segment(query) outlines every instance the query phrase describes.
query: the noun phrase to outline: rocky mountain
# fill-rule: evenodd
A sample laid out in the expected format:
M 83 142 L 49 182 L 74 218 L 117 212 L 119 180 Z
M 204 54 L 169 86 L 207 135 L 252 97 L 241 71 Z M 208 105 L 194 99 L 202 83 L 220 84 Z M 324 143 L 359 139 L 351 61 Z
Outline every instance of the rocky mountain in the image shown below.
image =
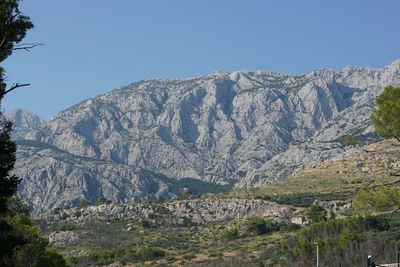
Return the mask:
M 17 137 L 20 146 L 16 171 L 23 179 L 19 192 L 35 209 L 55 207 L 66 204 L 76 204 L 79 199 L 85 198 L 93 201 L 103 194 L 114 201 L 127 202 L 132 201 L 134 196 L 148 198 L 161 194 L 168 198 L 177 194 L 194 181 L 202 181 L 209 188 L 213 184 L 247 187 L 269 183 L 305 168 L 313 166 L 344 151 L 344 147 L 340 142 L 344 135 L 353 134 L 364 140 L 374 135 L 369 120 L 375 98 L 388 85 L 400 86 L 400 59 L 384 68 L 376 69 L 349 67 L 337 72 L 324 69 L 301 75 L 291 75 L 261 71 L 216 72 L 206 76 L 186 79 L 151 79 L 131 84 L 82 102 L 58 114 L 51 120 Z M 184 184 L 175 181 L 191 181 Z
M 33 113 L 27 110 L 21 109 L 14 109 L 4 114 L 7 119 L 13 122 L 13 135 L 15 139 L 20 139 L 25 134 L 29 131 L 33 129 L 41 126 L 44 122 L 40 117 Z
M 17 127 L 33 128 L 37 127 L 44 123 L 44 120 L 43 120 L 38 116 L 31 112 L 27 110 L 21 109 L 15 109 L 6 113 L 5 112 L 5 117 L 13 122 L 14 129 L 19 128 Z

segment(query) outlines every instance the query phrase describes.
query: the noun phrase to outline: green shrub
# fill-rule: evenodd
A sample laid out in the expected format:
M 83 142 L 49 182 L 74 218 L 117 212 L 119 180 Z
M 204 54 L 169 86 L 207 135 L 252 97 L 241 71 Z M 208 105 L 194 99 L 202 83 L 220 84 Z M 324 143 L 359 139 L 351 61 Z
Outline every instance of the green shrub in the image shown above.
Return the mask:
M 358 142 L 355 137 L 354 137 L 351 135 L 347 135 L 343 137 L 343 144 L 347 146 L 353 146 L 358 144 Z
M 165 251 L 161 249 L 157 248 L 150 247 L 146 246 L 141 248 L 135 252 L 135 256 L 139 259 L 145 261 L 149 260 L 153 260 L 164 257 L 165 255 Z
M 221 257 L 224 255 L 220 252 L 210 251 L 212 252 L 209 252 L 208 256 L 211 257 Z
M 151 228 L 152 225 L 151 224 L 148 220 L 143 219 L 143 220 L 140 221 L 140 222 L 142 226 L 142 227 L 147 228 Z
M 306 213 L 306 217 L 313 223 L 321 221 L 326 221 L 327 219 L 327 211 L 323 208 L 316 204 L 314 204 L 310 206 Z
M 104 265 L 112 263 L 118 260 L 124 255 L 124 250 L 120 249 L 114 249 L 112 250 L 98 250 L 93 252 L 88 255 L 88 257 L 96 262 L 97 264 Z
M 228 229 L 224 231 L 221 235 L 222 239 L 227 240 L 233 240 L 238 238 L 239 236 L 239 231 L 235 228 L 230 228 L 232 229 Z
M 56 266 L 60 267 L 67 266 L 65 261 L 61 255 L 57 253 L 56 249 L 54 248 L 46 248 L 40 255 L 37 266 Z
M 72 222 L 63 222 L 63 223 L 56 225 L 53 227 L 54 231 L 67 231 L 76 229 L 76 224 Z
M 89 206 L 90 202 L 87 200 L 81 200 L 78 206 L 78 208 L 83 208 Z
M 151 242 L 151 246 L 170 249 L 174 248 L 177 249 L 187 249 L 187 245 L 188 241 L 189 241 L 187 237 L 177 236 L 168 236 L 161 238 L 157 238 L 155 241 Z
M 259 235 L 266 234 L 268 231 L 267 227 L 266 222 L 263 218 L 257 217 L 259 218 L 253 218 L 249 219 L 246 223 L 246 232 L 253 235 Z
M 181 257 L 186 260 L 190 260 L 196 258 L 196 255 L 192 254 L 186 254 Z
M 97 202 L 98 205 L 107 204 L 109 204 L 113 202 L 109 200 L 102 196 L 102 197 L 99 198 Z

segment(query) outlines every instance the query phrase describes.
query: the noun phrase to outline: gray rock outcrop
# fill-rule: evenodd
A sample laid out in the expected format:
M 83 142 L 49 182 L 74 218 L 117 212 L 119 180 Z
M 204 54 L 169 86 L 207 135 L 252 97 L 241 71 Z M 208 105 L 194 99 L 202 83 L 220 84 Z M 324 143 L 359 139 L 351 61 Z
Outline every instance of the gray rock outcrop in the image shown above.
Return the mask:
M 235 219 L 244 219 L 256 217 L 268 217 L 277 220 L 288 220 L 291 215 L 297 211 L 295 208 L 262 200 L 246 199 L 200 199 L 196 200 L 180 201 L 159 204 L 124 204 L 120 205 L 114 204 L 107 204 L 82 208 L 75 208 L 64 210 L 54 210 L 51 212 L 41 213 L 38 218 L 42 225 L 49 225 L 61 222 L 72 222 L 78 224 L 97 221 L 132 220 L 146 220 L 157 225 L 179 225 L 188 222 L 198 224 L 228 221 Z

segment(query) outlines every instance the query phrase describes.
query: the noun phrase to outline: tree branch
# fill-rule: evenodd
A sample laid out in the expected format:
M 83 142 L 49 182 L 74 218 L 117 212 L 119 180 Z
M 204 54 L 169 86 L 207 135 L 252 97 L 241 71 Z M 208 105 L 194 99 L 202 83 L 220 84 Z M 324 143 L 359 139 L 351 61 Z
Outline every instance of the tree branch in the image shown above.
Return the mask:
M 14 90 L 19 87 L 29 86 L 31 84 L 27 83 L 29 84 L 19 84 L 17 83 L 15 84 L 9 89 L 4 92 L 4 95 Z
M 37 46 L 44 45 L 41 43 L 28 43 L 26 44 L 21 44 L 16 46 L 11 50 L 22 50 L 31 51 L 29 50 Z
M 366 185 L 366 189 L 367 188 L 376 181 L 374 180 L 373 180 L 368 184 Z
M 9 32 L 5 31 L 4 35 L 0 44 L 0 47 L 2 47 L 7 37 L 8 33 Z
M 388 183 L 377 185 L 372 186 L 367 189 L 370 189 L 375 188 L 383 186 L 388 186 L 400 183 L 400 180 L 396 180 L 396 181 Z M 395 176 L 400 176 L 400 174 L 399 174 Z

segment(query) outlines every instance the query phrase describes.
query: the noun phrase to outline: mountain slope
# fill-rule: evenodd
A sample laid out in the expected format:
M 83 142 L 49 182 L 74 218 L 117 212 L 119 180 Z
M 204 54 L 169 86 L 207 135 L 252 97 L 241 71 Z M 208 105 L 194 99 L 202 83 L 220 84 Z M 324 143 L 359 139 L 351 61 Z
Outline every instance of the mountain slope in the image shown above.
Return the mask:
M 53 146 L 74 156 L 88 158 L 141 168 L 176 179 L 193 178 L 218 184 L 233 184 L 237 187 L 247 187 L 264 184 L 284 177 L 292 173 L 319 163 L 344 151 L 339 139 L 346 134 L 353 133 L 365 138 L 372 134 L 369 118 L 374 105 L 374 100 L 388 83 L 395 86 L 400 85 L 400 59 L 381 69 L 368 69 L 357 67 L 349 67 L 337 72 L 324 69 L 304 75 L 290 75 L 260 71 L 216 72 L 207 76 L 185 79 L 152 79 L 135 83 L 82 102 L 58 114 L 50 121 L 20 137 Z M 25 165 L 16 172 L 27 181 L 32 178 L 28 174 L 31 167 Z M 66 176 L 55 169 L 57 180 Z M 36 205 L 42 207 L 49 205 L 39 201 Z M 24 162 L 26 158 L 21 154 L 18 161 Z M 56 195 L 67 194 L 62 189 Z M 107 185 L 95 185 L 103 188 Z
M 240 189 L 222 194 L 217 196 L 220 198 L 243 198 L 247 199 L 262 198 L 265 196 L 283 196 L 308 194 L 317 196 L 327 194 L 333 195 L 350 199 L 355 196 L 361 185 L 376 187 L 387 184 L 397 188 L 399 179 L 398 175 L 390 175 L 397 174 L 400 170 L 400 143 L 396 140 L 385 140 L 363 147 L 353 147 L 338 156 L 325 161 L 313 168 L 306 169 L 273 183 L 249 189 Z

